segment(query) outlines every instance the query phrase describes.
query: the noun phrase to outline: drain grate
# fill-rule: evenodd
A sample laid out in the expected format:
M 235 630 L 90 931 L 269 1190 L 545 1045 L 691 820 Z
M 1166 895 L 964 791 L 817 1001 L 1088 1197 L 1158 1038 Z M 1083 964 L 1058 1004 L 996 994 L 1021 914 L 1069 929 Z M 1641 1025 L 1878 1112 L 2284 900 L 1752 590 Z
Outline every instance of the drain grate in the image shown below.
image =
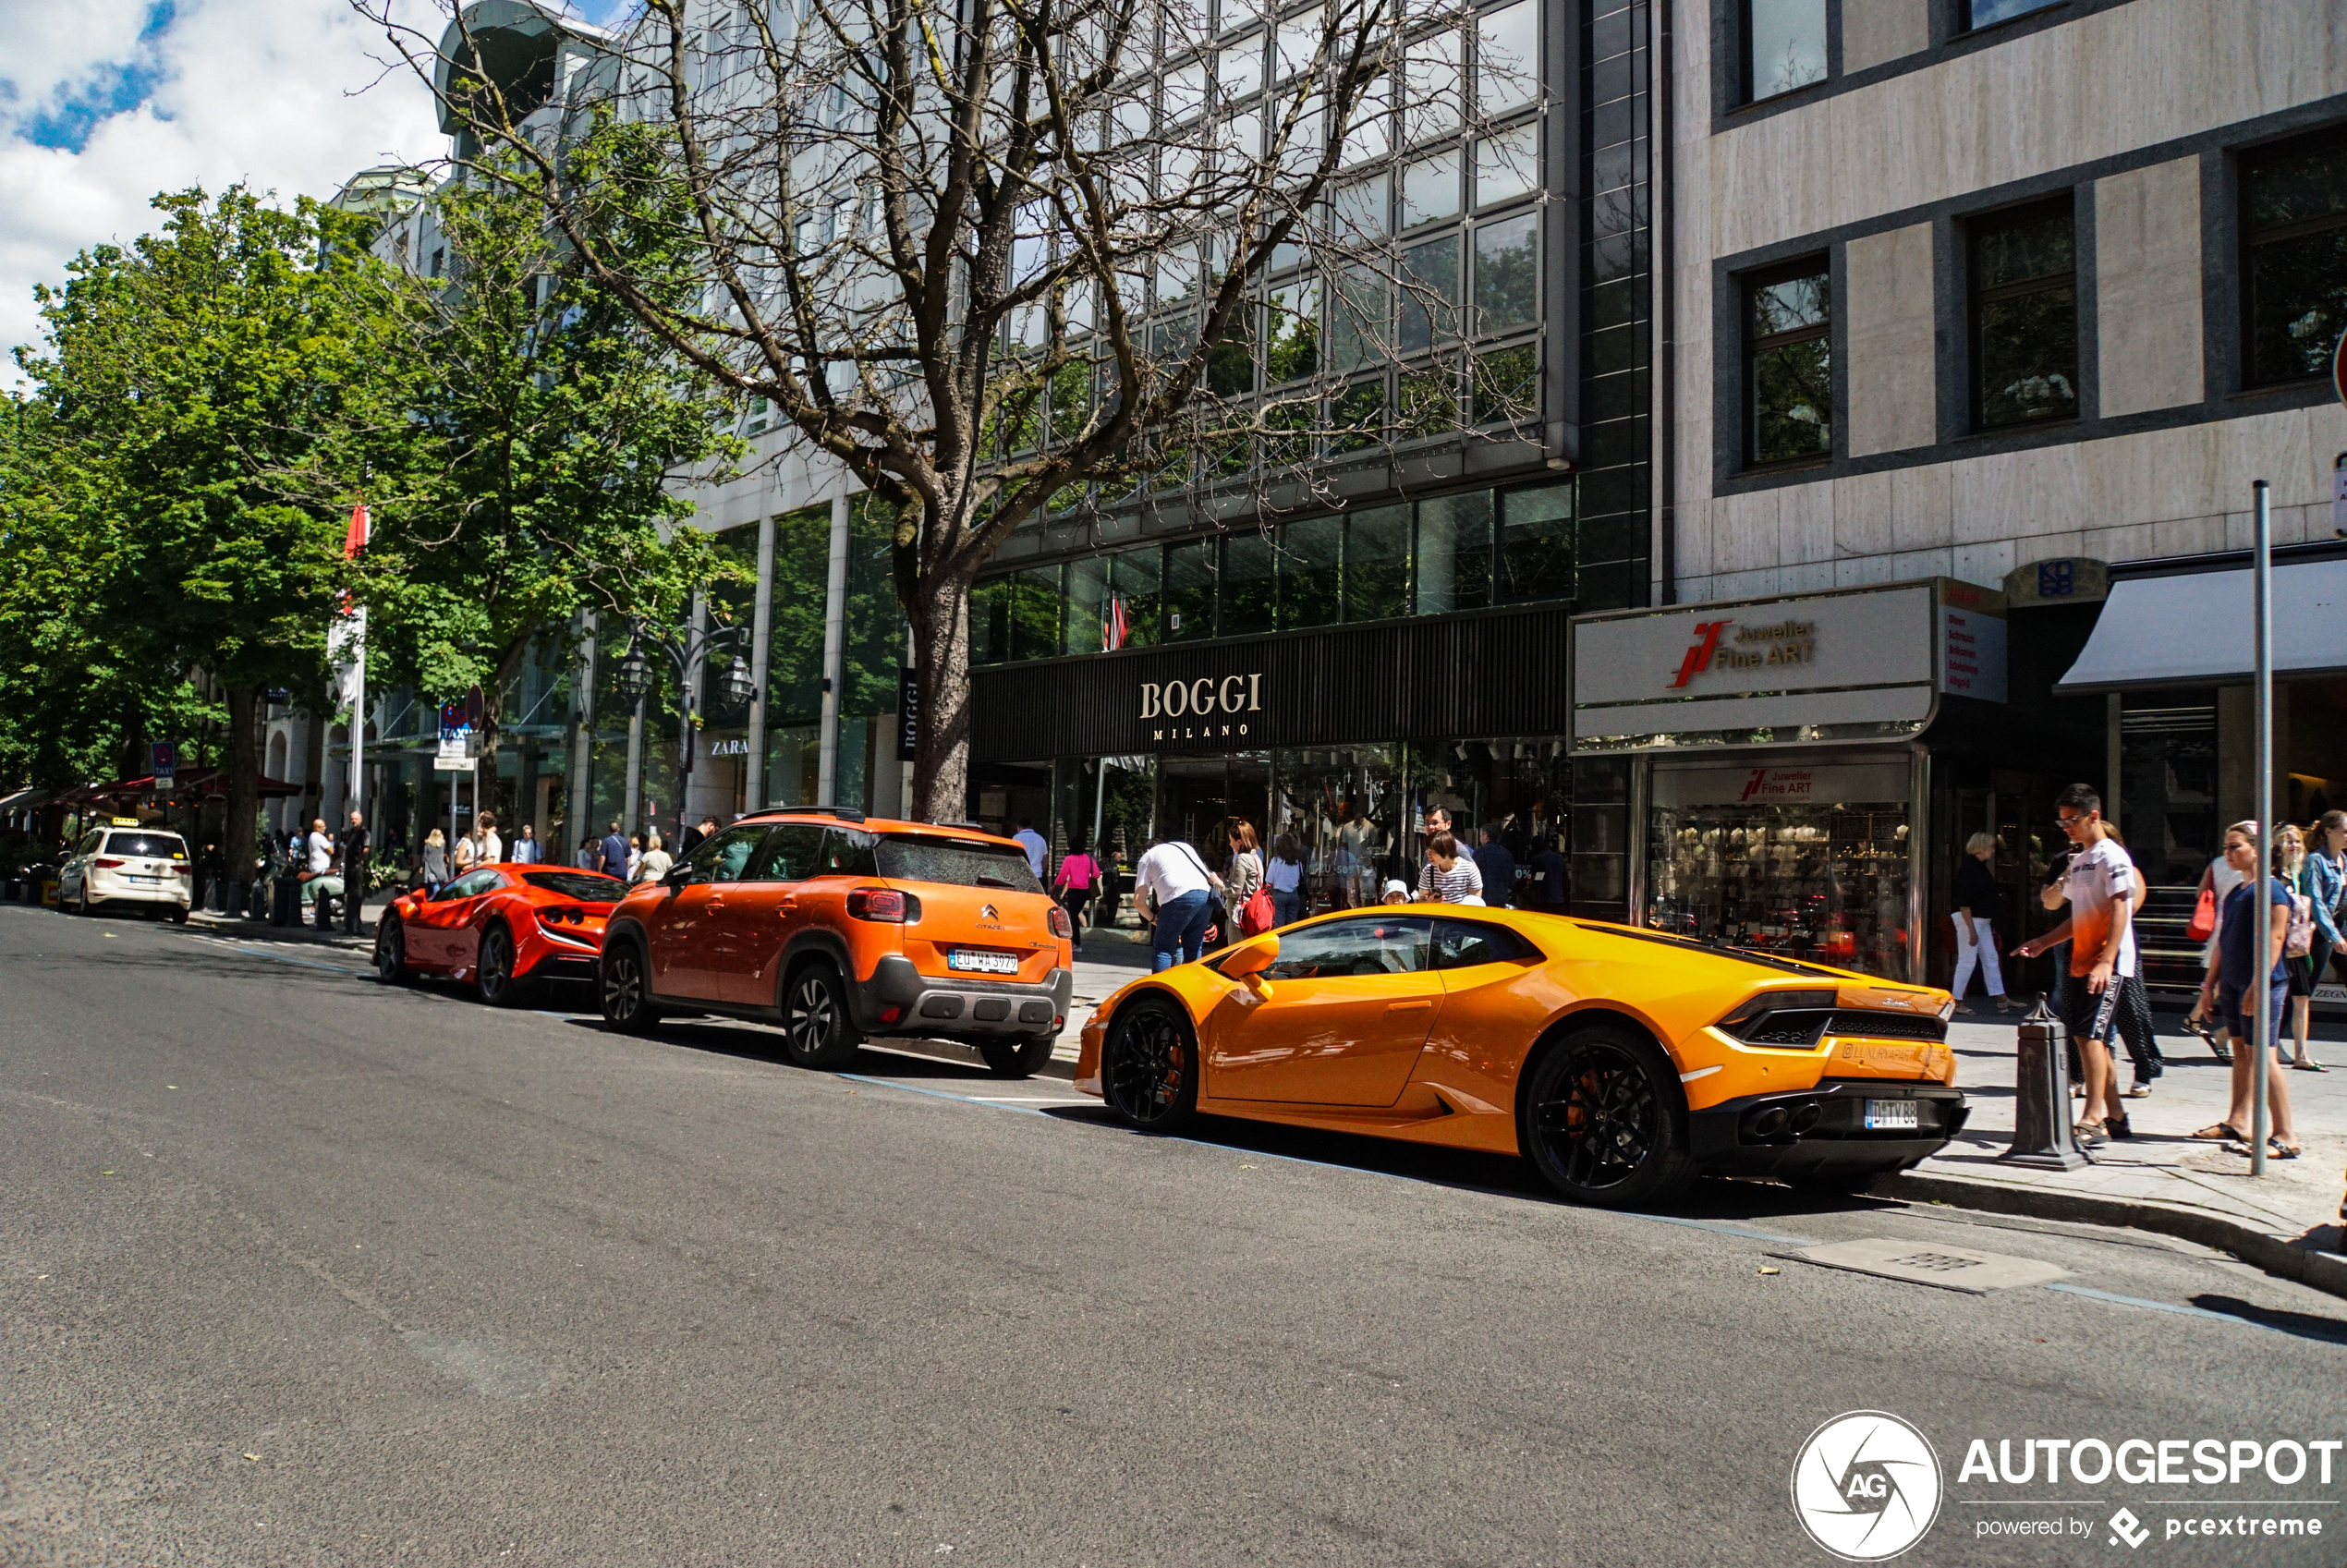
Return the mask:
M 1887 1260 L 1891 1267 L 1937 1272 L 1947 1272 L 1987 1266 L 1984 1258 L 1933 1252 L 1920 1252 Z
M 1917 1249 L 1914 1242 L 1887 1238 L 1867 1239 L 1815 1246 L 1779 1255 L 1799 1261 L 1975 1295 L 2043 1283 L 2066 1276 L 2068 1270 L 2058 1266 L 2019 1257 L 1952 1248 Z

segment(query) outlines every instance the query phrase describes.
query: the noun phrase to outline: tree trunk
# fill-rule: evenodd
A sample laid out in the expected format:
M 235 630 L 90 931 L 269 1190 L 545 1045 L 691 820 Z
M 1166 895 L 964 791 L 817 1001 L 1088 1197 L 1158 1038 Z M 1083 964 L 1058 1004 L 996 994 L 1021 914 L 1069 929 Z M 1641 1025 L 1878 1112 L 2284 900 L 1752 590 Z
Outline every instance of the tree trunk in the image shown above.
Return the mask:
M 254 881 L 257 857 L 258 781 L 261 763 L 259 723 L 261 688 L 246 686 L 226 688 L 228 721 L 227 790 L 224 828 L 224 860 L 229 883 L 248 886 Z
M 960 821 L 970 816 L 967 791 L 970 720 L 968 614 L 971 576 L 967 572 L 929 579 L 931 590 L 911 618 L 915 658 L 921 704 L 915 763 L 913 818 L 932 821 Z

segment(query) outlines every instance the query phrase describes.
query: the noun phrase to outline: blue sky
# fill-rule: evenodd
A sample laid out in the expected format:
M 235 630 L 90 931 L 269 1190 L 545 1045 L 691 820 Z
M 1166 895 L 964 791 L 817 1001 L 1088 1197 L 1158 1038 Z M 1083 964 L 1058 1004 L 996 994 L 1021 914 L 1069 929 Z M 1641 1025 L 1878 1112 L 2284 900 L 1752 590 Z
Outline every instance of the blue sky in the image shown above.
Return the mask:
M 32 286 L 61 281 L 71 256 L 94 243 L 127 240 L 151 225 L 152 195 L 198 184 L 213 190 L 240 180 L 290 201 L 297 193 L 328 197 L 355 172 L 383 163 L 430 161 L 444 152 L 428 90 L 389 53 L 380 30 L 369 27 L 346 0 L 0 0 L 0 351 L 37 337 Z M 395 0 L 404 20 L 436 35 L 440 12 L 432 0 Z M 629 0 L 592 0 L 598 18 L 625 12 Z M 14 378 L 0 359 L 0 380 Z

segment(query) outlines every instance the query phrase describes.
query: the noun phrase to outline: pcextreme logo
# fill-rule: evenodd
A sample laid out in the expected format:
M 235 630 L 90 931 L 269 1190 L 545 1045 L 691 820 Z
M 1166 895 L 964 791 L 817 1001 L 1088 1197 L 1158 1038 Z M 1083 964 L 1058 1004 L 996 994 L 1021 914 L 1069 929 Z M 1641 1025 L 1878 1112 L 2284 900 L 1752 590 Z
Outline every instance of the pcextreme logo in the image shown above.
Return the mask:
M 1836 1416 L 1818 1428 L 1801 1446 L 1792 1473 L 1792 1499 L 1795 1513 L 1806 1533 L 1821 1549 L 1847 1562 L 1876 1562 L 1903 1554 L 1929 1530 L 1940 1511 L 1944 1485 L 1939 1461 L 1927 1440 L 1914 1426 L 1889 1413 L 1861 1410 Z

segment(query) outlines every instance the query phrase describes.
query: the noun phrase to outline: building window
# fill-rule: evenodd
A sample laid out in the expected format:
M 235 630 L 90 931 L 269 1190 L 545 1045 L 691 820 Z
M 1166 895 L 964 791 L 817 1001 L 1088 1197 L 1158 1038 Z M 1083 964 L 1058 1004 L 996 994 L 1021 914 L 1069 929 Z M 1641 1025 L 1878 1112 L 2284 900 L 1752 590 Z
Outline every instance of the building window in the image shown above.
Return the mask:
M 2061 4 L 2067 0 L 1968 0 L 1966 24 L 1968 29 L 1976 30 L 1990 26 Z
M 1748 102 L 1758 102 L 1824 81 L 1828 72 L 1826 0 L 1746 0 L 1744 12 L 1746 73 L 1745 95 Z
M 1968 226 L 1973 417 L 1975 429 L 1988 429 L 2077 416 L 2078 329 L 2073 225 L 2071 202 L 2066 199 L 1979 220 Z
M 1761 466 L 1820 458 L 1829 453 L 1831 440 L 1830 288 L 1826 261 L 1821 258 L 1754 277 L 1745 286 L 1745 384 L 1748 390 L 1748 462 Z
M 2243 195 L 2247 380 L 2253 386 L 2288 382 L 2325 374 L 2341 331 L 2347 331 L 2347 130 L 2338 130 L 2261 152 L 2244 161 Z

